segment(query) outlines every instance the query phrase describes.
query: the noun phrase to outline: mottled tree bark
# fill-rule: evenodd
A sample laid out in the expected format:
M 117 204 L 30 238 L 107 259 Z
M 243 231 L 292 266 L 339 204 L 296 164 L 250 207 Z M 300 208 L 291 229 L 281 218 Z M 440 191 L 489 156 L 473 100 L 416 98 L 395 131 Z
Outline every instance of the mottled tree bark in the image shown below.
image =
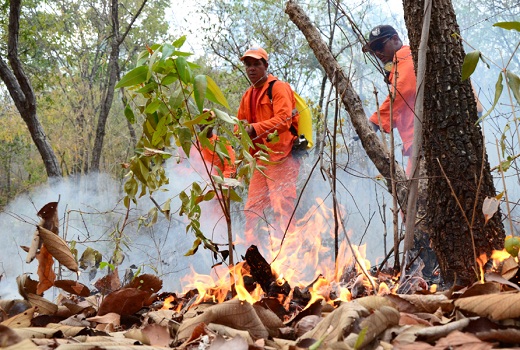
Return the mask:
M 448 284 L 455 282 L 466 285 L 476 280 L 475 257 L 503 247 L 504 231 L 499 212 L 485 225 L 482 210 L 482 204 L 485 197 L 496 195 L 480 126 L 475 124 L 477 120 L 477 112 L 475 100 L 469 80 L 461 81 L 461 69 L 464 57 L 464 52 L 461 40 L 455 34 L 460 34 L 451 0 L 434 0 L 432 9 L 427 58 L 424 104 L 423 147 L 428 178 L 427 207 L 426 218 L 431 237 L 432 247 L 436 252 L 444 281 Z M 405 19 L 409 34 L 412 52 L 416 61 L 421 32 L 423 12 L 423 3 L 412 0 L 404 0 Z
M 21 11 L 21 0 L 10 0 L 10 9 L 8 33 L 8 51 L 7 56 L 10 66 L 10 68 L 0 55 L 0 77 L 5 84 L 22 118 L 26 124 L 33 140 L 42 158 L 48 177 L 51 178 L 61 177 L 62 175 L 58 160 L 49 142 L 37 115 L 36 104 L 36 98 L 31 84 L 24 71 L 18 56 L 18 44 L 19 22 Z

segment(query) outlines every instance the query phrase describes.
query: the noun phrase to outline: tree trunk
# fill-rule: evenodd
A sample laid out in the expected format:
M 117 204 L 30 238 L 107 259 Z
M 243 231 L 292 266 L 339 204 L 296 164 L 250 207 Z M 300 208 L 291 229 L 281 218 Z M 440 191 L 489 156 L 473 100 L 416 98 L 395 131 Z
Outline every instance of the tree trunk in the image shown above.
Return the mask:
M 370 126 L 359 96 L 354 90 L 350 81 L 324 41 L 321 35 L 301 8 L 294 0 L 289 0 L 286 5 L 286 12 L 289 16 L 291 20 L 300 30 L 306 38 L 317 59 L 325 71 L 329 79 L 336 89 L 341 97 L 341 100 L 351 119 L 353 126 L 360 138 L 362 144 L 368 155 L 380 173 L 387 181 L 389 191 L 392 178 L 396 181 L 397 189 L 397 195 L 400 206 L 404 211 L 406 207 L 407 187 L 407 181 L 405 173 L 403 169 L 398 163 L 394 161 L 396 173 L 392 176 L 390 169 L 391 158 L 389 153 L 385 149 L 380 139 Z
M 424 105 L 423 146 L 428 178 L 427 203 L 428 210 L 426 218 L 431 236 L 432 246 L 437 255 L 443 279 L 447 284 L 458 283 L 466 285 L 476 280 L 478 269 L 475 265 L 475 258 L 484 252 L 489 256 L 492 250 L 503 248 L 504 232 L 499 211 L 486 225 L 482 211 L 484 197 L 496 195 L 481 131 L 480 126 L 475 124 L 477 117 L 476 103 L 469 80 L 461 81 L 461 69 L 464 57 L 462 41 L 452 34 L 460 34 L 451 0 L 433 0 L 427 58 Z M 411 0 L 404 0 L 405 19 L 416 66 L 421 32 L 423 12 L 423 3 Z
M 19 22 L 21 10 L 21 0 L 10 0 L 10 9 L 8 35 L 8 51 L 7 56 L 11 69 L 0 55 L 0 77 L 4 82 L 21 116 L 28 128 L 31 136 L 42 158 L 47 174 L 49 178 L 57 177 L 61 177 L 62 173 L 56 156 L 49 142 L 37 115 L 36 108 L 36 98 L 30 82 L 25 73 L 18 56 L 18 44 Z
M 114 89 L 119 76 L 119 65 L 118 65 L 120 41 L 119 28 L 118 0 L 111 0 L 111 16 L 112 20 L 111 49 L 108 67 L 109 80 L 106 88 L 105 93 L 98 118 L 96 133 L 92 155 L 92 159 L 90 171 L 98 172 L 100 169 L 100 163 L 102 152 L 106 126 L 107 119 L 112 105 L 114 94 Z

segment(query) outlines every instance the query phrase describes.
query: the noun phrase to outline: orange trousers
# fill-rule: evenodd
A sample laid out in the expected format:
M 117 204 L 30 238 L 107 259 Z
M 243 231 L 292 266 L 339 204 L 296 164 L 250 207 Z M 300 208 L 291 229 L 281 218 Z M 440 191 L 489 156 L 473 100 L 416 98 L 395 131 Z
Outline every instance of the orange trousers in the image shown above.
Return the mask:
M 296 182 L 298 177 L 300 162 L 290 154 L 289 156 L 276 164 L 266 165 L 264 170 L 265 176 L 257 170 L 255 170 L 250 182 L 247 201 L 245 205 L 245 238 L 248 243 L 255 241 L 265 241 L 266 235 L 270 234 L 277 238 L 281 239 L 288 225 L 291 216 L 295 208 L 296 194 Z M 293 217 L 291 224 L 295 221 Z M 291 229 L 289 226 L 289 233 Z

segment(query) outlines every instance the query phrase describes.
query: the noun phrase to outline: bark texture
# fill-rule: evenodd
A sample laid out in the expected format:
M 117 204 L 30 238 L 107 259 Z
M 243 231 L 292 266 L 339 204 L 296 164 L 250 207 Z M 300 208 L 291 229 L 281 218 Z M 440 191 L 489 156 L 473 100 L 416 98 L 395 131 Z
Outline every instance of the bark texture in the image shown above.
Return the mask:
M 455 34 L 460 34 L 451 0 L 434 0 L 432 10 L 430 32 L 428 46 L 424 103 L 423 147 L 428 178 L 427 205 L 426 221 L 430 229 L 432 247 L 436 252 L 444 281 L 449 284 L 455 282 L 466 285 L 476 280 L 475 257 L 483 253 L 490 254 L 493 249 L 502 249 L 504 240 L 504 231 L 499 211 L 485 226 L 482 211 L 482 204 L 485 197 L 496 195 L 480 126 L 474 124 L 477 120 L 477 109 L 470 82 L 461 80 L 461 69 L 464 57 L 464 52 L 461 41 Z M 412 52 L 416 61 L 420 39 L 423 13 L 422 2 L 404 0 L 405 21 L 408 29 Z
M 18 56 L 18 47 L 19 21 L 21 13 L 21 0 L 11 0 L 10 5 L 8 33 L 8 50 L 7 57 L 9 66 L 0 55 L 0 76 L 7 88 L 22 118 L 27 126 L 31 136 L 42 158 L 48 177 L 53 178 L 61 177 L 62 175 L 58 160 L 49 142 L 37 115 L 36 104 L 36 98 L 30 82 L 24 71 Z
M 339 93 L 343 104 L 351 119 L 353 126 L 360 138 L 362 144 L 368 155 L 380 173 L 387 179 L 388 188 L 390 191 L 390 185 L 391 174 L 390 167 L 391 159 L 390 154 L 386 151 L 380 139 L 370 126 L 359 96 L 354 90 L 348 77 L 336 60 L 319 32 L 299 5 L 297 5 L 295 1 L 291 0 L 287 2 L 285 11 L 289 16 L 291 20 L 300 30 L 306 38 L 317 59 L 325 71 L 329 79 Z M 405 173 L 402 167 L 394 161 L 396 172 L 394 177 L 397 182 L 397 195 L 401 208 L 406 209 L 407 186 L 407 181 Z

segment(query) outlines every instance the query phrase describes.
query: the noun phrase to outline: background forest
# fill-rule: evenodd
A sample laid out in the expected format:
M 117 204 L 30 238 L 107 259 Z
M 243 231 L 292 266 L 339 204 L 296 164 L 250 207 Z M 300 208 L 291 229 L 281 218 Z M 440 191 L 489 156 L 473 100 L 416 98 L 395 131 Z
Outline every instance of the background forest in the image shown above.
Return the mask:
M 186 235 L 186 221 L 178 215 L 179 202 L 171 202 L 171 219 L 158 218 L 149 212 L 155 205 L 151 202 L 140 202 L 127 220 L 122 200 L 126 169 L 121 165 L 131 158 L 142 131 L 140 116 L 128 111 L 128 95 L 114 85 L 136 65 L 139 53 L 157 43 L 172 43 L 187 34 L 182 51 L 194 53 L 190 60 L 198 65 L 197 74 L 207 74 L 218 84 L 230 106 L 226 113 L 235 114 L 242 94 L 249 85 L 238 57 L 251 45 L 262 45 L 270 54 L 270 72 L 289 83 L 311 104 L 314 111 L 315 148 L 305 157 L 299 186 L 306 189 L 300 208 L 300 219 L 310 212 L 315 213 L 322 204 L 323 226 L 332 229 L 335 216 L 330 202 L 334 194 L 345 209 L 343 224 L 356 244 L 367 243 L 366 254 L 371 261 L 381 261 L 392 247 L 392 199 L 382 184 L 377 171 L 367 156 L 339 99 L 305 39 L 284 12 L 284 1 L 233 1 L 210 0 L 188 5 L 161 0 L 87 1 L 58 0 L 50 1 L 22 1 L 21 8 L 18 55 L 34 93 L 37 118 L 56 157 L 60 176 L 48 179 L 48 170 L 6 86 L 1 84 L 0 148 L 0 218 L 8 246 L 0 258 L 0 287 L 24 268 L 18 245 L 28 245 L 38 211 L 45 203 L 60 200 L 61 231 L 76 243 L 80 255 L 89 246 L 96 245 L 105 261 L 116 262 L 118 254 L 124 255 L 126 267 L 139 266 L 171 277 L 186 275 L 189 265 L 196 265 L 205 273 L 214 262 L 210 253 L 199 259 L 182 257 L 192 247 L 193 237 Z M 374 88 L 378 90 L 380 101 L 388 92 L 376 63 L 362 53 L 358 30 L 364 34 L 379 23 L 392 24 L 408 43 L 402 5 L 398 2 L 369 0 L 338 4 L 333 1 L 312 1 L 302 6 L 314 22 L 361 98 L 367 115 L 375 110 Z M 495 22 L 519 20 L 520 4 L 510 0 L 469 2 L 453 0 L 466 52 L 480 50 L 483 57 L 471 79 L 485 112 L 495 104 L 496 81 L 502 69 L 520 73 L 519 32 L 491 26 Z M 488 155 L 498 194 L 507 190 L 502 199 L 506 233 L 517 234 L 520 170 L 516 160 L 520 150 L 517 123 L 518 103 L 504 92 L 492 112 L 482 122 Z M 178 159 L 166 164 L 170 196 L 174 196 L 194 182 L 177 169 L 182 162 Z M 221 221 L 207 210 L 200 229 L 216 241 L 225 240 Z M 0 28 L 2 37 L 1 56 L 7 59 L 9 0 L 1 7 Z M 321 173 L 311 173 L 321 151 L 324 155 Z M 240 233 L 241 214 L 233 215 L 234 231 Z M 322 244 L 333 250 L 334 244 L 328 236 Z M 179 280 L 172 277 L 169 287 L 178 288 Z M 498 172 L 498 165 L 505 161 L 505 172 Z M 240 203 L 235 203 L 233 212 L 240 213 Z M 162 204 L 168 196 L 155 198 Z M 334 174 L 332 182 L 324 173 Z M 190 167 L 200 166 L 192 159 Z

